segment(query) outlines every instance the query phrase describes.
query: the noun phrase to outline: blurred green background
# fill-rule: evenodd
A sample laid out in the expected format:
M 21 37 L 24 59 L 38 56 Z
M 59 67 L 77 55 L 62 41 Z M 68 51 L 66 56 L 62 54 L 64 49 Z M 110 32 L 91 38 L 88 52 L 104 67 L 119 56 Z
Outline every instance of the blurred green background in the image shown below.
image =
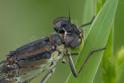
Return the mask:
M 119 0 L 117 11 L 115 21 L 114 35 L 114 52 L 116 53 L 120 48 L 120 47 L 124 46 L 124 36 L 123 38 L 124 34 L 124 8 L 123 10 L 124 6 L 124 0 Z
M 68 7 L 70 7 L 71 15 L 72 18 L 74 23 L 78 24 L 76 25 L 80 25 L 84 22 L 82 22 L 83 18 L 83 11 L 82 13 L 83 8 L 83 4 L 85 4 L 85 1 L 83 0 L 0 0 L 0 60 L 4 59 L 6 54 L 8 54 L 8 53 L 16 48 L 20 47 L 20 46 L 30 42 L 37 39 L 50 35 L 53 32 L 52 25 L 53 27 L 52 23 L 55 18 L 61 16 L 67 16 L 68 14 Z M 120 0 L 118 5 L 117 12 L 115 20 L 114 39 L 114 53 L 116 53 L 124 43 L 123 33 L 124 29 L 123 27 L 124 17 L 124 9 L 123 11 L 124 5 L 124 1 L 122 0 Z M 55 73 L 51 78 L 48 83 L 63 83 L 70 72 L 69 67 L 60 63 L 57 65 L 57 69 Z M 39 77 L 32 81 L 32 83 L 38 83 L 38 80 L 42 78 L 39 75 Z

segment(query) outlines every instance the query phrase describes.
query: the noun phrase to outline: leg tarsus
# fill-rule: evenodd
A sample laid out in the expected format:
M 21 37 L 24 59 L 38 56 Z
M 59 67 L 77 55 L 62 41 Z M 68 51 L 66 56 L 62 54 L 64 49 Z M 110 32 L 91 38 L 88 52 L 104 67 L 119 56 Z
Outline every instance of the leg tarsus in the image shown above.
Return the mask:
M 70 54 L 68 54 L 67 58 L 68 56 L 68 58 L 71 71 L 74 77 L 78 77 L 78 74 L 76 69 L 72 58 Z
M 70 53 L 68 53 L 67 58 L 68 56 L 68 60 L 70 67 L 71 70 L 73 75 L 75 76 L 73 77 L 78 77 L 79 74 L 83 69 L 85 65 L 88 61 L 89 59 L 94 53 L 105 50 L 107 48 L 105 47 L 103 48 L 97 49 L 90 52 L 81 66 L 78 72 L 76 69 L 73 61 L 73 60 Z
M 81 72 L 85 65 L 88 61 L 89 59 L 94 53 L 102 51 L 106 49 L 106 47 L 98 49 L 97 49 L 90 52 L 86 58 L 84 62 L 81 66 L 78 72 L 79 74 Z
M 84 27 L 89 25 L 92 24 L 93 20 L 94 22 L 95 17 L 94 15 L 90 22 L 84 24 L 79 27 L 80 29 L 80 27 Z

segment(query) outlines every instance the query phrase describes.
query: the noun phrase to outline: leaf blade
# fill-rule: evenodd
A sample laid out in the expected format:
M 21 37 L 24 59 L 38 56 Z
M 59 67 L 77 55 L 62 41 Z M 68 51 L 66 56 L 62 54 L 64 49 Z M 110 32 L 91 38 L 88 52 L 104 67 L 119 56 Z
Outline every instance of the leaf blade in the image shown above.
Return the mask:
M 76 68 L 80 69 L 79 68 L 81 64 L 83 60 L 84 62 L 84 56 L 85 58 L 87 54 L 88 56 L 88 53 L 94 49 L 103 48 L 107 43 L 109 36 L 110 33 L 112 28 L 111 27 L 113 21 L 115 16 L 117 6 L 117 2 L 119 1 L 116 0 L 110 0 L 106 1 L 104 6 L 97 16 L 94 22 L 91 27 L 89 34 L 86 40 L 84 45 L 84 49 L 82 50 L 81 50 L 76 66 Z M 102 58 L 103 52 L 99 53 L 91 58 L 90 59 L 86 66 L 85 67 L 83 71 L 83 72 L 80 73 L 79 77 L 75 79 L 72 75 L 71 75 L 68 80 L 67 78 L 67 83 L 92 83 L 94 79 L 96 73 Z

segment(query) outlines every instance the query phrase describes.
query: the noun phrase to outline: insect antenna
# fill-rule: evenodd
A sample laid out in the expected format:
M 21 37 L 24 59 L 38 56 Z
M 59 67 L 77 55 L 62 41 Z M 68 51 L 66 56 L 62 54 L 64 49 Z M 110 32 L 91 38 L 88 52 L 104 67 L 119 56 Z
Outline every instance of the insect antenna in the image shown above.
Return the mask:
M 68 17 L 70 24 L 71 22 L 70 11 L 70 7 L 68 7 Z

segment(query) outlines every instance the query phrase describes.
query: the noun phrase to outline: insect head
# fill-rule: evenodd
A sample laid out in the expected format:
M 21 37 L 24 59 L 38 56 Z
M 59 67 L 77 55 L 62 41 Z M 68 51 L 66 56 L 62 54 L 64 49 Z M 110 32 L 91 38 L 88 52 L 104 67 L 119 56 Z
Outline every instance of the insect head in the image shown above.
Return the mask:
M 63 39 L 64 42 L 66 46 L 73 48 L 77 47 L 81 44 L 83 37 L 83 31 L 80 30 L 75 24 L 71 23 L 71 20 L 67 17 L 60 17 L 56 19 L 55 19 L 53 23 L 54 27 L 54 30 L 58 33 L 62 35 Z

